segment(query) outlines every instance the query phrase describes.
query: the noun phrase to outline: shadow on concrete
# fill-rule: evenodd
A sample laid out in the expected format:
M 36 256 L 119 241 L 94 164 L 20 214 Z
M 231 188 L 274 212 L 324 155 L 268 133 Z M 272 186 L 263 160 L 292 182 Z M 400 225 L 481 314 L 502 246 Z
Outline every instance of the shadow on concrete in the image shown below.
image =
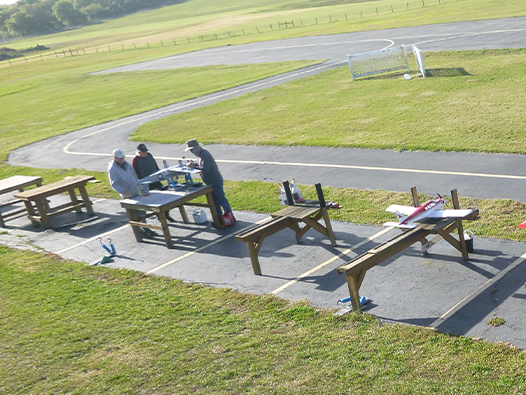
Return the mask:
M 418 318 L 404 319 L 400 319 L 396 320 L 389 318 L 385 317 L 377 316 L 380 320 L 385 321 L 392 323 L 399 323 L 412 325 L 419 326 L 429 327 L 438 317 Z M 371 307 L 371 309 L 375 307 L 374 303 Z M 366 307 L 370 305 L 370 301 Z M 363 311 L 368 311 L 365 309 L 363 309 Z
M 437 329 L 443 332 L 459 334 L 465 334 L 472 328 L 483 320 L 508 298 L 512 298 L 526 299 L 525 295 L 515 295 L 518 290 L 524 286 L 524 273 L 526 273 L 526 263 L 524 262 L 513 269 L 497 282 L 493 284 L 489 284 L 487 288 L 482 288 L 476 296 L 443 322 L 436 326 Z

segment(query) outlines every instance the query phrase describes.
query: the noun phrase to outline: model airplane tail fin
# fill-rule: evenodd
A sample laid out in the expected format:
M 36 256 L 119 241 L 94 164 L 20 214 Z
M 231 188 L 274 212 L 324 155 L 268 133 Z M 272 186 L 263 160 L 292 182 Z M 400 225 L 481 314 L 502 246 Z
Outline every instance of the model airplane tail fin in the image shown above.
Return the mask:
M 396 210 L 395 213 L 399 222 L 400 223 L 404 221 L 408 216 L 403 214 L 403 213 L 399 212 L 401 211 Z

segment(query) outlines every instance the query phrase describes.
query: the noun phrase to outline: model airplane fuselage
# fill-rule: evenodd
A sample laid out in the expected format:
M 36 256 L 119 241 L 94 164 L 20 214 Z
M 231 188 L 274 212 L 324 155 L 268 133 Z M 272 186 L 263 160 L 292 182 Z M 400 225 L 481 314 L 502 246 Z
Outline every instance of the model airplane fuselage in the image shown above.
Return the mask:
M 388 222 L 384 223 L 384 226 L 388 226 L 402 228 L 415 228 L 417 223 L 429 218 L 441 219 L 452 218 L 462 218 L 470 214 L 475 210 L 471 209 L 449 209 L 443 210 L 442 208 L 445 204 L 445 199 L 441 197 L 437 199 L 430 200 L 417 207 L 397 205 L 391 205 L 385 210 L 388 212 L 392 212 L 396 214 L 399 222 Z
M 163 168 L 156 172 L 150 175 L 139 180 L 139 183 L 151 183 L 163 180 L 169 180 L 175 178 L 179 176 L 194 175 L 202 174 L 202 170 L 198 169 L 191 168 L 187 166 L 183 165 L 178 165 L 165 168 Z

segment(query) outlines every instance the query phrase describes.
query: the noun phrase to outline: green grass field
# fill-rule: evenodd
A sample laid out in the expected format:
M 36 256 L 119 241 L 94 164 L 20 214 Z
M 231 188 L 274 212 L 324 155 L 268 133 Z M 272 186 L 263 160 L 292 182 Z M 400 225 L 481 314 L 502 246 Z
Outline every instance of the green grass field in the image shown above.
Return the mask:
M 383 324 L 368 314 L 336 317 L 329 311 L 317 310 L 304 303 L 292 303 L 270 296 L 249 295 L 225 289 L 211 288 L 136 272 L 85 266 L 81 263 L 62 260 L 53 255 L 0 249 L 0 323 L 0 358 L 0 390 L 5 394 L 260 394 L 493 394 L 524 393 L 526 389 L 526 357 L 524 353 L 505 344 L 496 344 L 464 337 L 450 336 L 416 326 Z
M 260 145 L 290 145 L 375 148 L 401 150 L 426 150 L 517 153 L 526 154 L 526 137 L 522 131 L 526 116 L 522 108 L 526 98 L 526 75 L 523 71 L 526 54 L 525 50 L 471 51 L 425 54 L 425 63 L 431 77 L 406 81 L 401 74 L 386 74 L 352 81 L 347 66 L 275 87 L 153 122 L 140 127 L 133 136 L 134 140 L 148 140 L 161 143 L 182 143 L 197 134 L 203 143 L 214 143 Z
M 450 336 L 414 326 L 384 324 L 367 314 L 335 318 L 331 311 L 315 310 L 306 303 L 292 304 L 274 297 L 249 295 L 128 271 L 91 267 L 51 255 L 0 248 L 0 394 L 52 393 L 237 394 L 245 393 L 298 394 L 302 393 L 413 394 L 518 394 L 526 392 L 526 356 L 523 350 L 464 337 Z M 355 146 L 400 149 L 458 150 L 523 153 L 524 50 L 425 54 L 433 78 L 406 81 L 397 74 L 378 76 L 354 84 L 346 67 L 143 126 L 133 137 L 147 141 L 183 142 L 189 133 L 204 133 L 206 142 Z M 131 74 L 87 75 L 91 72 L 223 43 L 219 42 L 109 52 L 0 67 L 0 179 L 16 174 L 41 174 L 46 183 L 74 174 L 93 174 L 104 182 L 90 187 L 90 195 L 114 197 L 104 174 L 77 169 L 48 170 L 9 166 L 5 161 L 12 150 L 35 141 L 301 67 L 313 62 L 299 62 L 233 67 L 188 69 Z M 300 18 L 306 21 L 319 15 L 341 15 L 351 9 L 403 6 L 405 2 L 381 1 L 363 3 L 292 1 L 194 1 L 66 32 L 12 42 L 8 46 L 23 48 L 38 44 L 59 48 L 153 41 L 173 37 L 191 37 Z M 232 38 L 231 44 L 249 41 L 460 20 L 526 15 L 522 1 L 461 0 L 363 18 Z M 344 208 L 331 211 L 331 218 L 362 224 L 379 224 L 390 218 L 382 209 L 392 203 L 410 204 L 409 194 L 329 188 L 324 193 Z M 515 226 L 526 218 L 526 204 L 505 200 L 477 200 L 461 198 L 461 206 L 482 208 L 482 219 L 473 224 L 477 236 L 526 241 L 526 235 Z M 277 210 L 276 185 L 247 180 L 226 183 L 227 194 L 235 210 L 269 212 Z M 415 145 L 414 133 L 434 136 L 427 145 Z M 303 187 L 305 197 L 314 197 L 313 187 Z

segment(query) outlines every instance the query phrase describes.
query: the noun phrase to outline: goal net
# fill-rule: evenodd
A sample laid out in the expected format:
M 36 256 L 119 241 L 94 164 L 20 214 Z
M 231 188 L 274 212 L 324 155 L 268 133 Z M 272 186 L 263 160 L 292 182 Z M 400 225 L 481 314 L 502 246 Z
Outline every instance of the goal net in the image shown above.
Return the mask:
M 353 82 L 356 78 L 360 77 L 388 72 L 405 69 L 409 72 L 409 68 L 408 64 L 406 51 L 404 45 L 383 50 L 359 54 L 353 55 L 347 55 L 348 63 L 351 71 Z

